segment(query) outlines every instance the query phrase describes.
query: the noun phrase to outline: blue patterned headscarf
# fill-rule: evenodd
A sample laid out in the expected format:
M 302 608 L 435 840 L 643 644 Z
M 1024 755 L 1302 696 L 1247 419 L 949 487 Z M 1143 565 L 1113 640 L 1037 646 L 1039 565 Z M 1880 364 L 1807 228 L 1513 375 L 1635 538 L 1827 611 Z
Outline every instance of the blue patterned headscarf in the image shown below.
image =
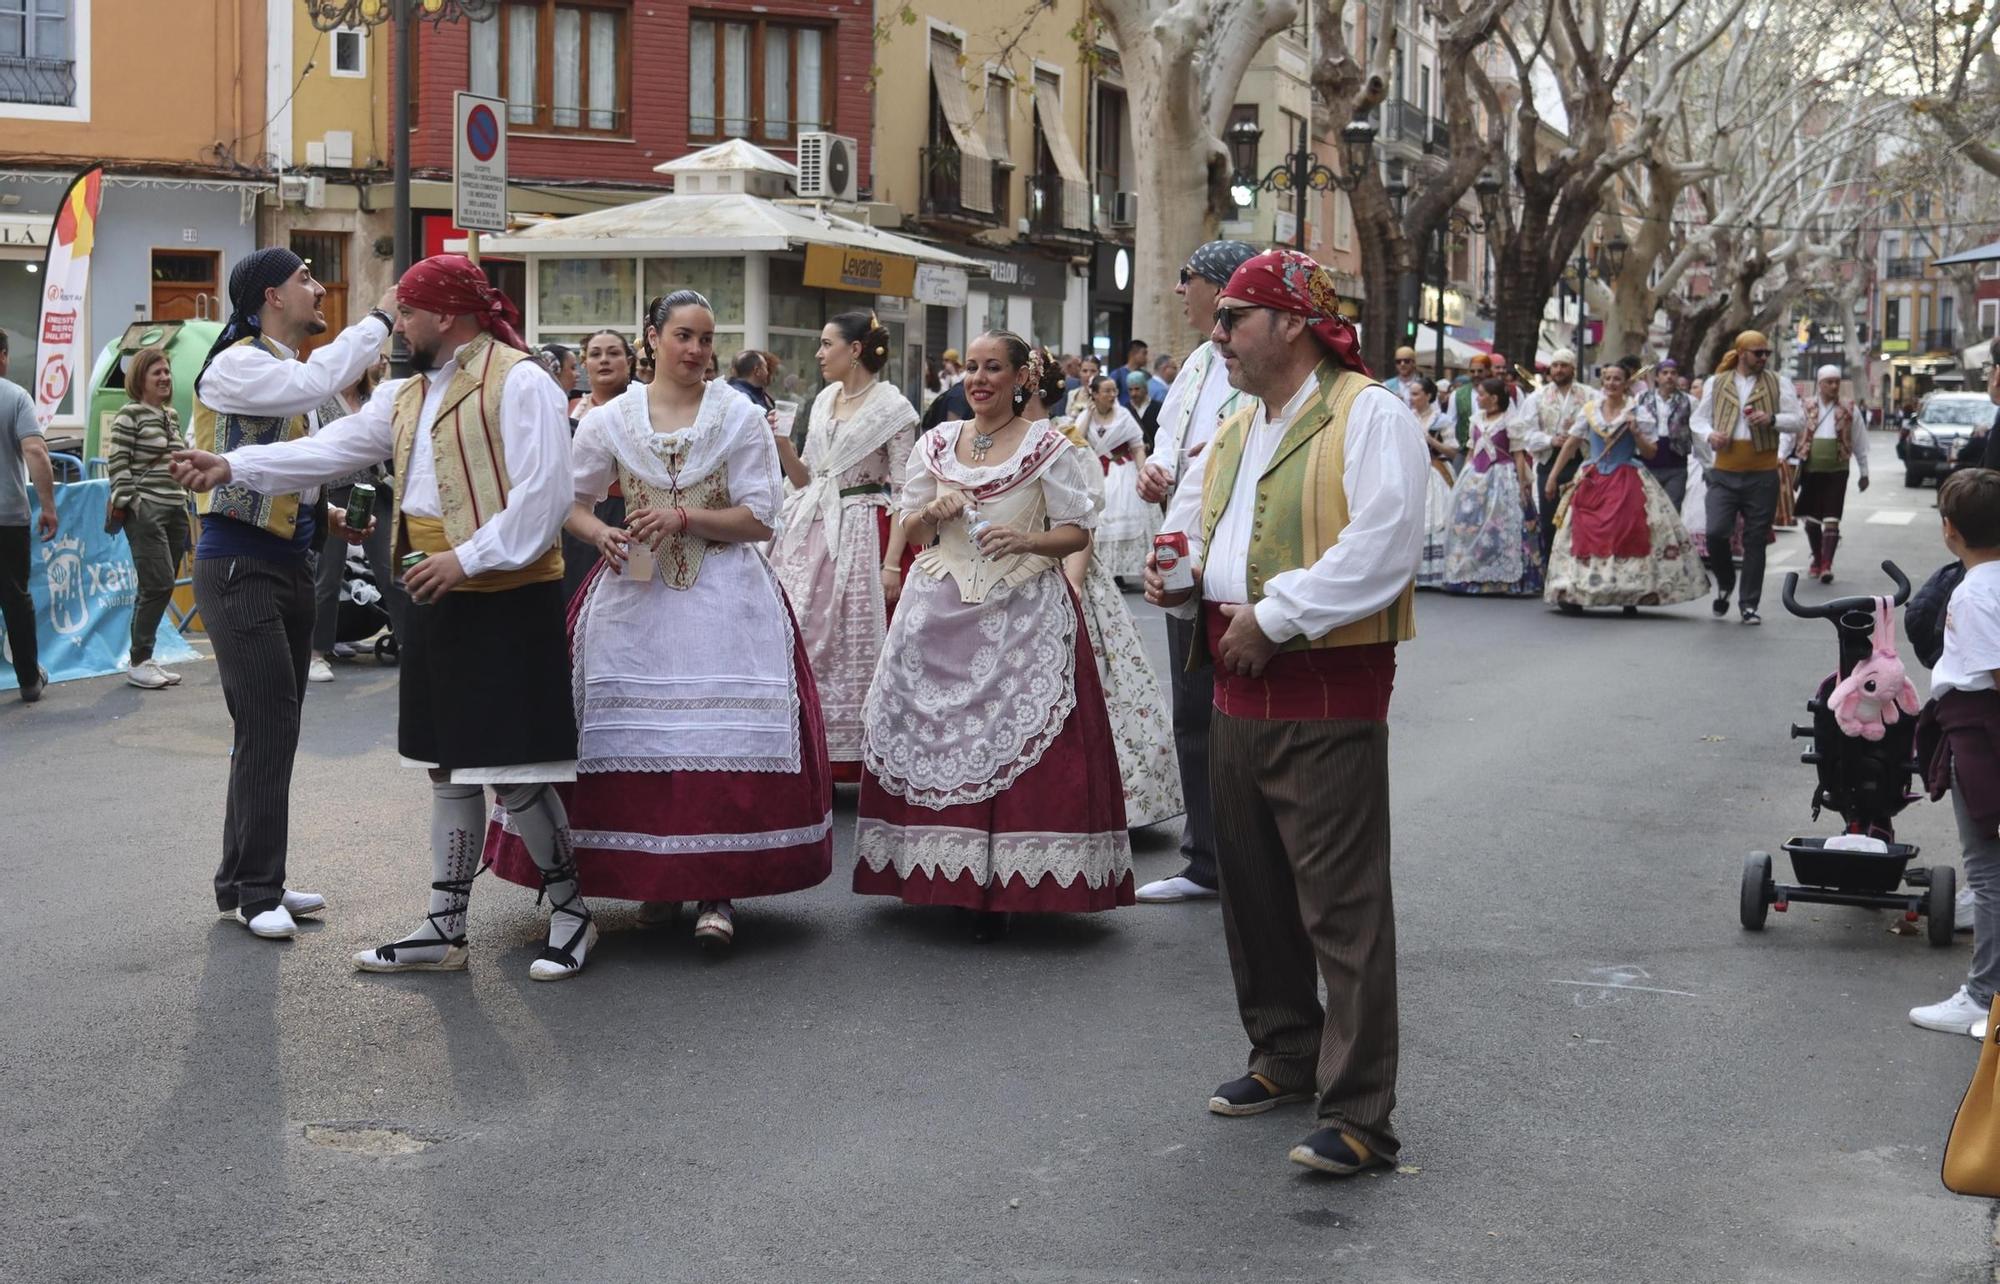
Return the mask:
M 1185 266 L 1189 272 L 1219 287 L 1226 285 L 1236 269 L 1259 252 L 1253 245 L 1237 240 L 1217 240 L 1202 245 L 1190 257 Z
M 225 326 L 208 353 L 196 378 L 197 394 L 201 377 L 220 352 L 247 337 L 261 333 L 259 315 L 267 289 L 282 286 L 306 261 L 287 247 L 271 247 L 254 252 L 238 262 L 229 276 L 229 295 L 232 311 Z

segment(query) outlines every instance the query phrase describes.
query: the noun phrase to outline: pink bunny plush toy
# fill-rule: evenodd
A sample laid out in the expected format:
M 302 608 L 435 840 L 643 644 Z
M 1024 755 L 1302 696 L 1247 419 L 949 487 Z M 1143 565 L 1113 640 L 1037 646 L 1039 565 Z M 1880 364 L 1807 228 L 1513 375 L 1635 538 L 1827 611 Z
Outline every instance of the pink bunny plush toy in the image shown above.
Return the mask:
M 1920 707 L 1919 697 L 1899 658 L 1896 649 L 1894 615 L 1889 598 L 1877 597 L 1871 655 L 1840 680 L 1830 694 L 1829 704 L 1841 733 L 1873 741 L 1884 739 L 1887 727 L 1899 722 L 1901 714 L 1916 715 Z

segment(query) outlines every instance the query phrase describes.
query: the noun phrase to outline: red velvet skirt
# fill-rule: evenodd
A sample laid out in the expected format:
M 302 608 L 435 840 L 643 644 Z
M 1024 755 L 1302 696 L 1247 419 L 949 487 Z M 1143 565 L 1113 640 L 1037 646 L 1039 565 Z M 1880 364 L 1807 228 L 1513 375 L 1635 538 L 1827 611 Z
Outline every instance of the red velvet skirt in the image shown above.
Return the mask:
M 1080 610 L 1072 594 L 1072 608 L 1078 610 L 1075 664 L 1077 701 L 1057 737 L 1012 786 L 983 801 L 935 809 L 915 804 L 889 791 L 865 767 L 860 796 L 854 889 L 858 894 L 895 896 L 912 905 L 945 905 L 985 911 L 1071 912 L 1104 910 L 1135 903 L 1121 774 L 1103 693 Z M 870 854 L 885 862 L 878 871 L 871 862 Z
M 576 782 L 555 786 L 568 812 L 582 892 L 587 897 L 650 901 L 704 901 L 781 894 L 817 885 L 830 875 L 832 858 L 832 782 L 818 697 L 803 645 L 795 627 L 793 659 L 799 694 L 801 764 L 795 774 L 741 771 L 606 772 L 581 774 Z M 486 833 L 485 855 L 501 878 L 532 888 L 541 887 L 541 874 L 519 837 L 495 819 Z

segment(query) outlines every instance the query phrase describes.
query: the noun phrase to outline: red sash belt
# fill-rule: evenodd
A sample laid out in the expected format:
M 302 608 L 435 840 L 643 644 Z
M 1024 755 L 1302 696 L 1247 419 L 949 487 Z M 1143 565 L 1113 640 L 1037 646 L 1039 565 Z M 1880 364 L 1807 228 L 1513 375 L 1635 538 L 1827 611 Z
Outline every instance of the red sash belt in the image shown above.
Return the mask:
M 1283 720 L 1353 719 L 1386 722 L 1395 673 L 1395 643 L 1381 643 L 1278 653 L 1272 657 L 1261 676 L 1254 678 L 1225 673 L 1218 663 L 1214 675 L 1214 708 L 1223 714 L 1244 719 Z M 1210 657 L 1220 656 L 1220 640 L 1229 621 L 1213 603 L 1203 603 L 1202 616 Z

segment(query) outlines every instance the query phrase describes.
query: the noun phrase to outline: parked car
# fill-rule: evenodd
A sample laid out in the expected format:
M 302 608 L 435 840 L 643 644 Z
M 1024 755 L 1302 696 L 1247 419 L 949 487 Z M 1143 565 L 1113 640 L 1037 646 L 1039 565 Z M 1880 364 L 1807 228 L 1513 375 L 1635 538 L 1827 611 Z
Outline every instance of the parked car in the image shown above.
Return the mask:
M 1993 421 L 1996 407 L 1985 393 L 1939 392 L 1924 397 L 1903 451 L 1906 487 L 1921 487 L 1926 480 L 1941 480 L 1958 466 L 1959 456 L 1973 435 L 1985 432 Z

